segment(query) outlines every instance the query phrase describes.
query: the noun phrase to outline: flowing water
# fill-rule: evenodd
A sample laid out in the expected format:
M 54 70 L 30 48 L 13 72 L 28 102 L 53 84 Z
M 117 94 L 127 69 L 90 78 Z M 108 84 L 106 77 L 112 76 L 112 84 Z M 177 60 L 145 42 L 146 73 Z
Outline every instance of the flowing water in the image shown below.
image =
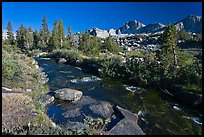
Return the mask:
M 35 58 L 37 62 L 38 60 L 39 65 L 48 76 L 49 80 L 48 82 L 51 92 L 63 88 L 70 88 L 77 89 L 83 92 L 83 95 L 92 97 L 97 100 L 107 101 L 113 104 L 118 105 L 135 113 L 140 115 L 141 119 L 138 123 L 145 133 L 150 135 L 171 134 L 173 135 L 178 134 L 195 135 L 202 134 L 202 116 L 194 112 L 185 106 L 179 104 L 173 99 L 169 96 L 162 92 L 148 87 L 145 89 L 131 85 L 126 85 L 121 82 L 116 80 L 100 78 L 93 75 L 87 73 L 82 69 L 74 66 L 66 65 L 59 65 L 52 59 Z M 55 101 L 54 103 L 48 106 L 47 111 L 48 116 L 57 124 L 62 123 L 67 119 L 62 115 L 65 111 L 73 109 L 75 106 L 69 104 L 65 102 Z

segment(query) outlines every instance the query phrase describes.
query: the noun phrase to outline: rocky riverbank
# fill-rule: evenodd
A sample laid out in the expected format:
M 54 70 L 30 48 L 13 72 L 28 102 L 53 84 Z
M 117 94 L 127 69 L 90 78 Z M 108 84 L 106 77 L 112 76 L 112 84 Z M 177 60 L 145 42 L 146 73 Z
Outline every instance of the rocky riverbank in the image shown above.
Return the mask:
M 67 101 L 67 105 L 73 105 L 72 109 L 68 110 L 67 111 L 63 113 L 63 117 L 67 118 L 66 119 L 63 124 L 59 125 L 63 128 L 74 132 L 82 130 L 88 130 L 93 129 L 98 130 L 106 134 L 119 135 L 143 135 L 145 134 L 142 130 L 138 125 L 137 123 L 138 119 L 138 115 L 133 113 L 118 106 L 113 105 L 108 102 L 104 101 L 98 101 L 88 96 L 83 96 L 81 92 L 77 90 L 65 88 L 64 89 L 60 89 L 54 92 L 54 96 L 56 100 L 60 100 Z M 52 98 L 51 95 L 50 98 Z

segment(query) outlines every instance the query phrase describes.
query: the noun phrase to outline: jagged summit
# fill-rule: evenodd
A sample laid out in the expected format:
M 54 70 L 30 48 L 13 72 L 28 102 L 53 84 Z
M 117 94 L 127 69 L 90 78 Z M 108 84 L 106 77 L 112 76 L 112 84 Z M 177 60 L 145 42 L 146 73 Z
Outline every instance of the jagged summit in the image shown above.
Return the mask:
M 175 24 L 175 25 L 178 30 L 182 30 L 183 29 L 189 32 L 200 33 L 202 32 L 202 18 L 201 16 L 189 15 L 187 16 L 182 20 L 176 23 Z
M 137 31 L 139 29 L 145 26 L 145 25 L 138 21 L 134 20 L 132 21 L 126 22 L 123 26 L 118 29 L 118 31 L 122 33 L 123 34 L 135 34 Z
M 161 33 L 164 29 L 167 26 L 163 24 L 158 22 L 145 25 L 144 24 L 140 22 L 135 20 L 131 20 L 131 21 L 124 23 L 123 26 L 116 30 L 111 28 L 112 29 L 106 30 L 102 30 L 96 27 L 93 28 L 90 32 L 90 33 L 99 37 L 104 38 L 108 37 L 109 35 L 114 36 L 118 36 L 134 34 L 142 34 L 157 33 Z M 181 30 L 183 29 L 190 32 L 197 33 L 201 33 L 202 31 L 202 18 L 201 16 L 189 15 L 183 19 L 175 23 L 177 30 Z

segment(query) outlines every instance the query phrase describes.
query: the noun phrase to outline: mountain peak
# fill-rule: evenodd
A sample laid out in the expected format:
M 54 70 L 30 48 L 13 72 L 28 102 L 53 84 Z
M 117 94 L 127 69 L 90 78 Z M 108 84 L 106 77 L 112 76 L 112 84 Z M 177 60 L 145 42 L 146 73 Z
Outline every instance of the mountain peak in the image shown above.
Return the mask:
M 189 15 L 187 16 L 182 20 L 178 22 L 175 24 L 177 29 L 180 30 L 184 29 L 189 32 L 201 33 L 202 31 L 202 18 L 201 16 Z
M 126 22 L 121 28 L 120 26 L 119 31 L 123 34 L 135 34 L 138 29 L 144 27 L 145 25 L 140 22 L 136 20 L 132 20 L 128 22 Z
M 142 27 L 146 26 L 140 22 L 136 20 L 132 20 L 127 22 L 123 25 L 133 26 Z

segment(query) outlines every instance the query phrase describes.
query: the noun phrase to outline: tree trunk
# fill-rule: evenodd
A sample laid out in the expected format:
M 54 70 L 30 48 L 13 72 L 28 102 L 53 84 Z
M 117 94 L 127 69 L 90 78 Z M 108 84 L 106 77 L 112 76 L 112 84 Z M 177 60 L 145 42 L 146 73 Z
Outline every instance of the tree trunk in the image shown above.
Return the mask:
M 177 60 L 176 51 L 174 47 L 173 46 L 173 50 L 174 62 L 174 67 L 176 70 L 177 66 Z

